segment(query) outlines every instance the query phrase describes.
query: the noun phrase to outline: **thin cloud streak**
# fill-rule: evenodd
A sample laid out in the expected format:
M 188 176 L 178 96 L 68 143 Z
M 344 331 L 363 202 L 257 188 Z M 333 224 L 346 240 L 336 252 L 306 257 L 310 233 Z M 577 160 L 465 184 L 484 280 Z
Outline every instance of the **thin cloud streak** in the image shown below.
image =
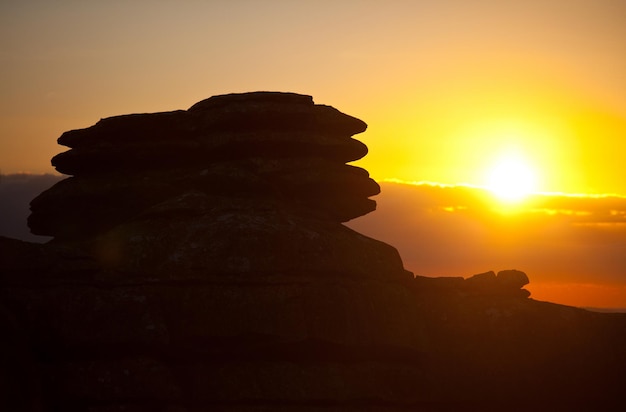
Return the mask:
M 467 210 L 471 208 L 483 208 L 487 210 L 518 214 L 528 214 L 566 215 L 580 218 L 580 222 L 614 223 L 619 224 L 626 223 L 626 196 L 615 194 L 577 194 L 557 192 L 534 192 L 519 202 L 510 204 L 499 200 L 487 187 L 467 184 L 447 184 L 425 181 L 415 181 L 409 182 L 398 179 L 386 179 L 381 182 L 419 187 L 422 191 L 429 192 L 428 200 L 435 203 L 442 209 L 450 212 Z M 442 189 L 439 193 L 435 193 L 438 189 Z
M 427 186 L 443 188 L 467 188 L 483 190 L 489 192 L 488 188 L 484 186 L 468 184 L 467 183 L 453 184 L 449 184 L 424 180 L 420 181 L 413 181 L 394 178 L 387 178 L 379 181 L 383 183 L 394 183 L 415 186 Z M 595 198 L 599 199 L 610 198 L 626 199 L 626 195 L 622 195 L 615 193 L 592 194 L 578 193 L 570 193 L 554 191 L 553 192 L 547 191 L 538 191 L 533 193 L 529 196 L 553 196 L 569 198 Z

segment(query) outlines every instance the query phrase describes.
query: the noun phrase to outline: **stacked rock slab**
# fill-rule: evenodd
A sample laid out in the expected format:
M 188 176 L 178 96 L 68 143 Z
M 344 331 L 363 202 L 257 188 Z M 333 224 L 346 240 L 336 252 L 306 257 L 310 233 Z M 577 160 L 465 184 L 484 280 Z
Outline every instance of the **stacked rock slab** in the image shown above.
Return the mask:
M 186 110 L 151 114 L 137 114 L 107 118 L 88 128 L 64 133 L 58 142 L 71 148 L 51 160 L 58 171 L 72 175 L 32 200 L 29 222 L 32 232 L 55 237 L 45 248 L 53 261 L 44 282 L 50 287 L 32 299 L 21 289 L 11 291 L 11 299 L 28 303 L 23 322 L 31 325 L 37 354 L 54 359 L 45 378 L 55 405 L 105 403 L 112 405 L 167 403 L 174 405 L 277 404 L 344 401 L 369 396 L 383 400 L 390 395 L 383 385 L 390 375 L 406 369 L 400 364 L 375 364 L 372 360 L 395 356 L 397 350 L 417 352 L 423 339 L 413 324 L 413 296 L 406 284 L 412 280 L 394 247 L 356 233 L 340 223 L 374 210 L 379 187 L 363 169 L 345 163 L 364 157 L 368 148 L 351 136 L 366 130 L 366 124 L 331 107 L 314 104 L 310 96 L 282 93 L 259 92 L 211 97 Z M 412 383 L 401 396 L 413 397 Z M 354 379 L 369 370 L 367 380 Z
M 193 191 L 213 196 L 268 198 L 307 210 L 318 217 L 339 223 L 375 210 L 375 201 L 367 199 L 381 190 L 365 170 L 344 164 L 362 157 L 368 152 L 366 146 L 350 136 L 365 131 L 366 124 L 331 107 L 314 104 L 310 96 L 281 93 L 260 92 L 213 97 L 193 105 L 190 109 L 163 113 L 126 115 L 103 119 L 90 128 L 65 132 L 58 141 L 72 149 L 54 157 L 52 162 L 59 172 L 74 176 L 33 201 L 30 225 L 33 232 L 63 239 L 88 236 L 118 224 L 159 203 Z
M 332 108 L 313 104 L 309 96 L 277 93 L 252 93 L 209 98 L 186 111 L 123 116 L 102 120 L 90 128 L 68 132 L 59 141 L 72 149 L 52 160 L 59 170 L 73 175 L 34 199 L 29 223 L 34 232 L 55 236 L 47 245 L 0 238 L 0 410 L 117 412 L 286 411 L 562 410 L 611 410 L 622 401 L 626 371 L 626 315 L 597 313 L 528 299 L 526 274 L 515 270 L 483 273 L 466 279 L 413 277 L 404 270 L 396 249 L 348 229 L 340 223 L 372 210 L 378 188 L 365 171 L 345 164 L 366 154 L 366 147 L 350 136 L 365 130 L 365 124 Z
M 104 263 L 139 271 L 176 271 L 179 277 L 186 269 L 209 268 L 212 274 L 238 274 L 252 271 L 257 274 L 312 273 L 341 273 L 345 275 L 407 277 L 395 249 L 359 235 L 339 224 L 374 210 L 375 202 L 368 197 L 378 194 L 380 189 L 365 170 L 345 163 L 362 158 L 367 152 L 366 145 L 350 137 L 365 130 L 366 124 L 329 106 L 315 105 L 310 96 L 282 93 L 259 92 L 211 97 L 196 104 L 186 111 L 120 116 L 102 120 L 90 128 L 65 132 L 58 141 L 72 149 L 54 157 L 52 162 L 58 171 L 74 176 L 59 183 L 32 201 L 29 225 L 33 233 L 54 236 L 56 242 L 89 241 L 93 253 Z

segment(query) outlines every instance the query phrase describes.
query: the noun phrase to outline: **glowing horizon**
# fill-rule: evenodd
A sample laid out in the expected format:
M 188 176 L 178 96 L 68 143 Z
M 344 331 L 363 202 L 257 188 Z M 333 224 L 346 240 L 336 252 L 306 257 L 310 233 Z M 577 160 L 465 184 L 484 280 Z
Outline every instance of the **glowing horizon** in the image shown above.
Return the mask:
M 424 180 L 407 180 L 395 178 L 384 178 L 376 181 L 383 182 L 404 184 L 417 186 L 422 185 L 445 188 L 464 187 L 483 190 L 487 192 L 491 192 L 487 185 L 464 183 L 447 183 Z M 546 191 L 538 190 L 529 192 L 527 196 L 559 196 L 575 198 L 612 198 L 610 197 L 626 199 L 626 195 L 615 193 L 576 193 L 556 191 Z

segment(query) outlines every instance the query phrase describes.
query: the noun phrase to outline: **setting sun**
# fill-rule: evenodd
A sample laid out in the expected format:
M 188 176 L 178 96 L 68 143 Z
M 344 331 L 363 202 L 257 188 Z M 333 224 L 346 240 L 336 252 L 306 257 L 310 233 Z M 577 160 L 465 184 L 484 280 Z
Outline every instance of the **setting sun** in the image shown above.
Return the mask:
M 496 196 L 501 200 L 508 202 L 516 202 L 521 200 L 531 193 L 536 190 L 536 177 L 534 171 L 521 155 L 515 154 L 507 154 L 499 159 L 492 168 L 488 171 L 487 180 L 487 188 Z

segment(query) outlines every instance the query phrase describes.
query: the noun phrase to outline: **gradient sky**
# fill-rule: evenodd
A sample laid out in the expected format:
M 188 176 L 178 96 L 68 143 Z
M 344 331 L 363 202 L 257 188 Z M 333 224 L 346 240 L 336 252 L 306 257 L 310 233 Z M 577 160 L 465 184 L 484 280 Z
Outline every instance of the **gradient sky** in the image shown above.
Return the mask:
M 90 126 L 102 117 L 135 112 L 151 112 L 186 108 L 210 95 L 258 90 L 290 91 L 313 95 L 316 103 L 332 105 L 369 123 L 369 130 L 359 137 L 370 147 L 370 154 L 358 164 L 368 169 L 375 179 L 483 184 L 485 172 L 505 150 L 521 152 L 538 174 L 538 190 L 580 193 L 626 193 L 622 159 L 626 148 L 626 2 L 622 0 L 427 1 L 186 1 L 5 1 L 0 4 L 0 172 L 53 172 L 48 160 L 63 149 L 55 143 L 62 131 Z

